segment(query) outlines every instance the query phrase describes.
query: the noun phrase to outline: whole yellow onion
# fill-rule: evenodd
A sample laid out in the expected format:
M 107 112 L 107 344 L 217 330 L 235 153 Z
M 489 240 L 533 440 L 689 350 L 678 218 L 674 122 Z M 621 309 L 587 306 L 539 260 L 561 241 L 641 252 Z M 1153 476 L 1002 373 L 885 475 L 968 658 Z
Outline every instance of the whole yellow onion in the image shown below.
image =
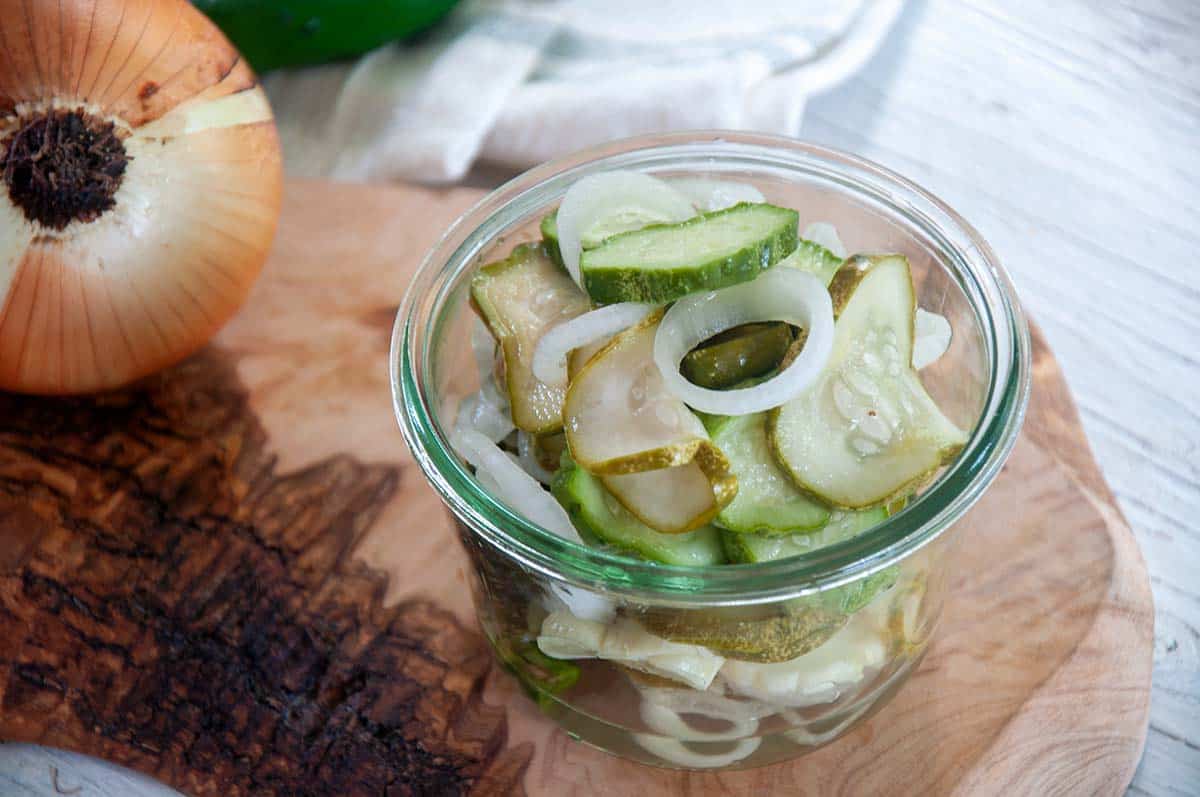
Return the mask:
M 271 109 L 256 77 L 216 27 L 184 0 L 0 0 L 0 389 L 56 394 L 87 392 L 116 387 L 176 362 L 205 343 L 243 302 L 268 253 L 278 220 L 282 179 L 280 151 Z

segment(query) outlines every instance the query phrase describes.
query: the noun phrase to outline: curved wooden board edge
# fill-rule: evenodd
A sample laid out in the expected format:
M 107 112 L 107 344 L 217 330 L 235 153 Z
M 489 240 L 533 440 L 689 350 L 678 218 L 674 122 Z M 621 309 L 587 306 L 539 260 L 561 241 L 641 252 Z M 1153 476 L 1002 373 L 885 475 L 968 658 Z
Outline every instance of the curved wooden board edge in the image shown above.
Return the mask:
M 1085 794 L 1123 794 L 1131 782 L 1143 751 L 1149 722 L 1151 672 L 1153 667 L 1154 609 L 1148 574 L 1140 549 L 1094 459 L 1062 371 L 1038 327 L 1031 325 L 1034 384 L 1023 433 L 1063 467 L 1104 519 L 1116 564 L 1107 593 L 1090 629 L 1068 660 L 1029 698 L 956 788 L 954 793 L 1006 792 L 1014 794 L 1044 794 L 1049 783 L 1075 782 Z M 1090 684 L 1089 700 L 1105 700 L 1107 709 L 1083 713 L 1066 709 L 1081 682 Z M 1052 748 L 1034 750 L 1022 740 L 1052 737 L 1072 740 L 1069 757 Z M 1120 778 L 1112 780 L 1113 767 L 1095 767 L 1097 760 L 1108 756 L 1119 763 Z M 1093 720 L 1091 725 L 1077 725 L 1079 718 Z

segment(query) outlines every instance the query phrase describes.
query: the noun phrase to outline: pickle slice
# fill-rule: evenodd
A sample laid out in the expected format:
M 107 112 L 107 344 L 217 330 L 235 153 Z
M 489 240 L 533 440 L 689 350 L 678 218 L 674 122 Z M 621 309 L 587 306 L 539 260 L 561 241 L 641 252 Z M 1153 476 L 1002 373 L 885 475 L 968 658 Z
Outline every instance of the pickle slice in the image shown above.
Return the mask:
M 808 271 L 816 275 L 828 286 L 844 261 L 828 249 L 820 244 L 802 237 L 798 242 L 796 250 L 788 257 L 783 260 L 779 265 Z
M 728 461 L 711 441 L 701 421 L 667 390 L 653 357 L 653 345 L 661 311 L 614 337 L 571 379 L 563 409 L 565 437 L 573 459 L 593 474 L 602 475 L 605 486 L 633 515 L 657 531 L 675 533 L 692 530 L 708 522 L 736 494 L 736 479 L 730 474 Z
M 611 339 L 603 340 L 577 348 L 568 355 L 568 379 L 573 381 L 576 376 L 591 359 L 595 355 L 605 348 Z
M 597 658 L 614 662 L 645 673 L 683 683 L 697 690 L 706 690 L 724 663 L 724 659 L 703 647 L 675 643 L 650 634 L 631 618 L 620 618 L 610 624 L 589 621 L 565 612 L 553 612 L 543 622 L 536 644 L 543 653 L 556 659 L 584 659 Z
M 776 368 L 783 359 L 793 339 L 792 328 L 784 322 L 766 322 L 741 325 L 711 338 L 686 355 L 681 363 L 680 372 L 692 383 L 710 389 L 725 389 L 765 374 Z
M 543 245 L 549 257 L 560 267 L 565 267 L 559 244 L 557 225 L 557 216 L 556 211 L 542 217 L 539 226 Z
M 736 478 L 728 474 L 714 479 L 697 460 L 684 465 L 636 473 L 604 476 L 601 480 L 610 493 L 632 514 L 645 524 L 660 532 L 674 534 L 692 531 L 710 523 L 721 508 L 731 500 L 737 491 Z
M 828 515 L 828 521 L 824 526 L 810 531 L 781 535 L 754 533 L 722 532 L 722 542 L 729 560 L 736 563 L 751 563 L 772 561 L 805 554 L 817 549 L 851 538 L 883 522 L 891 513 L 882 506 L 865 510 L 855 511 L 835 510 Z
M 704 214 L 673 224 L 656 224 L 609 237 L 593 249 L 584 249 L 580 262 L 584 288 L 596 302 L 603 304 L 630 301 L 661 304 L 696 291 L 717 289 L 749 280 L 792 253 L 797 243 L 798 215 L 795 211 L 766 204 L 742 203 L 726 209 Z
M 770 446 L 766 432 L 766 412 L 720 418 L 708 424 L 713 441 L 728 458 L 732 470 L 738 481 L 738 492 L 733 501 L 721 510 L 716 519 L 716 524 L 729 531 L 784 535 L 799 531 L 819 528 L 830 519 L 830 509 L 796 487 L 789 476 L 780 469 Z
M 562 409 L 565 387 L 542 383 L 532 373 L 531 363 L 537 342 L 547 329 L 591 309 L 589 300 L 568 275 L 553 263 L 541 244 L 524 244 L 515 248 L 507 259 L 481 267 L 471 282 L 471 298 L 476 310 L 500 345 L 505 367 L 505 380 L 515 426 L 531 433 L 545 434 L 557 431 L 562 425 Z
M 955 457 L 968 437 L 944 415 L 925 390 L 912 364 L 915 297 L 908 262 L 902 255 L 854 256 L 843 265 L 830 285 L 837 317 L 833 350 L 824 372 L 808 390 L 768 415 L 768 435 L 781 465 L 799 486 L 836 507 L 861 508 L 884 503 L 918 485 Z
M 701 645 L 730 659 L 764 663 L 788 661 L 811 651 L 823 644 L 847 623 L 850 617 L 895 583 L 898 577 L 898 567 L 892 567 L 840 587 L 782 603 L 763 606 L 717 608 L 690 610 L 661 607 L 652 608 L 638 618 L 650 631 L 674 642 Z
M 826 641 L 845 625 L 848 615 L 816 605 L 806 611 L 790 612 L 783 605 L 776 604 L 768 607 L 738 607 L 692 610 L 654 607 L 638 618 L 650 632 L 677 643 L 702 646 L 724 657 L 753 662 L 780 662 L 792 659 L 814 649 Z
M 644 559 L 668 564 L 690 566 L 710 566 L 724 563 L 725 558 L 717 530 L 709 525 L 685 534 L 665 534 L 654 530 L 631 515 L 605 488 L 598 478 L 567 459 L 552 483 L 552 492 L 567 511 L 569 516 L 585 540 L 606 544 Z

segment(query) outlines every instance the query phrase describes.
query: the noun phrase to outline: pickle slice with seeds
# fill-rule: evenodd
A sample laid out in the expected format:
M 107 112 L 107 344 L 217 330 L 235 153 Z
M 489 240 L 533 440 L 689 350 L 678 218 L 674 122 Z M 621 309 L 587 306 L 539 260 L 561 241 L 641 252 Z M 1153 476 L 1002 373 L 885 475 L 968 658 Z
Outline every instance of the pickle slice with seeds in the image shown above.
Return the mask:
M 731 469 L 738 480 L 738 492 L 733 501 L 721 510 L 716 519 L 717 525 L 731 532 L 745 532 L 759 534 L 789 535 L 795 532 L 819 528 L 830 519 L 830 509 L 795 486 L 791 479 L 778 465 L 766 435 L 766 412 L 741 416 L 723 417 L 709 422 L 708 427 L 713 440 L 729 460 Z
M 562 425 L 562 410 L 565 388 L 540 382 L 533 374 L 531 364 L 537 342 L 548 329 L 591 309 L 589 300 L 568 275 L 553 263 L 542 244 L 524 244 L 515 248 L 507 259 L 481 267 L 472 280 L 471 296 L 474 307 L 500 345 L 505 368 L 505 382 L 515 425 L 530 433 L 545 434 L 557 431 Z
M 831 505 L 854 509 L 885 503 L 919 485 L 956 456 L 968 436 L 949 420 L 930 397 L 912 366 L 915 296 L 908 262 L 902 255 L 853 256 L 840 269 L 829 287 L 837 316 L 833 351 L 825 370 L 809 390 L 769 414 L 767 432 L 780 464 L 798 485 Z
M 709 525 L 684 534 L 665 534 L 654 530 L 634 517 L 608 492 L 599 479 L 567 458 L 552 485 L 552 492 L 563 506 L 583 537 L 651 561 L 683 566 L 710 566 L 724 563 L 725 557 L 717 530 Z

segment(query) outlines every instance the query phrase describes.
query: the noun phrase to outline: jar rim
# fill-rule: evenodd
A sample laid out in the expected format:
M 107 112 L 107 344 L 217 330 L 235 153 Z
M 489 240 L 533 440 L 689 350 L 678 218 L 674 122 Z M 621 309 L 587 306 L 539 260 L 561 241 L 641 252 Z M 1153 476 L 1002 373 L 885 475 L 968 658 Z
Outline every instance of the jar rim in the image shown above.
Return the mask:
M 398 311 L 392 334 L 390 372 L 395 413 L 405 438 L 425 476 L 461 523 L 507 556 L 548 578 L 632 599 L 679 605 L 734 605 L 768 602 L 837 586 L 882 570 L 932 541 L 959 519 L 979 498 L 999 472 L 1014 445 L 1024 417 L 1030 390 L 1030 345 L 1027 325 L 1007 274 L 982 236 L 943 201 L 892 170 L 855 155 L 785 137 L 736 131 L 709 130 L 641 136 L 603 144 L 533 168 L 497 188 L 460 216 L 425 256 Z M 456 278 L 514 221 L 529 216 L 560 197 L 568 185 L 588 173 L 616 168 L 667 167 L 684 159 L 702 160 L 707 170 L 732 169 L 739 164 L 816 176 L 838 185 L 840 190 L 880 203 L 937 244 L 944 263 L 959 282 L 979 321 L 989 364 L 983 408 L 964 449 L 931 486 L 902 511 L 858 536 L 796 557 L 764 563 L 690 567 L 652 563 L 571 542 L 523 518 L 488 494 L 454 453 L 424 387 L 433 383 L 431 346 L 441 335 Z

